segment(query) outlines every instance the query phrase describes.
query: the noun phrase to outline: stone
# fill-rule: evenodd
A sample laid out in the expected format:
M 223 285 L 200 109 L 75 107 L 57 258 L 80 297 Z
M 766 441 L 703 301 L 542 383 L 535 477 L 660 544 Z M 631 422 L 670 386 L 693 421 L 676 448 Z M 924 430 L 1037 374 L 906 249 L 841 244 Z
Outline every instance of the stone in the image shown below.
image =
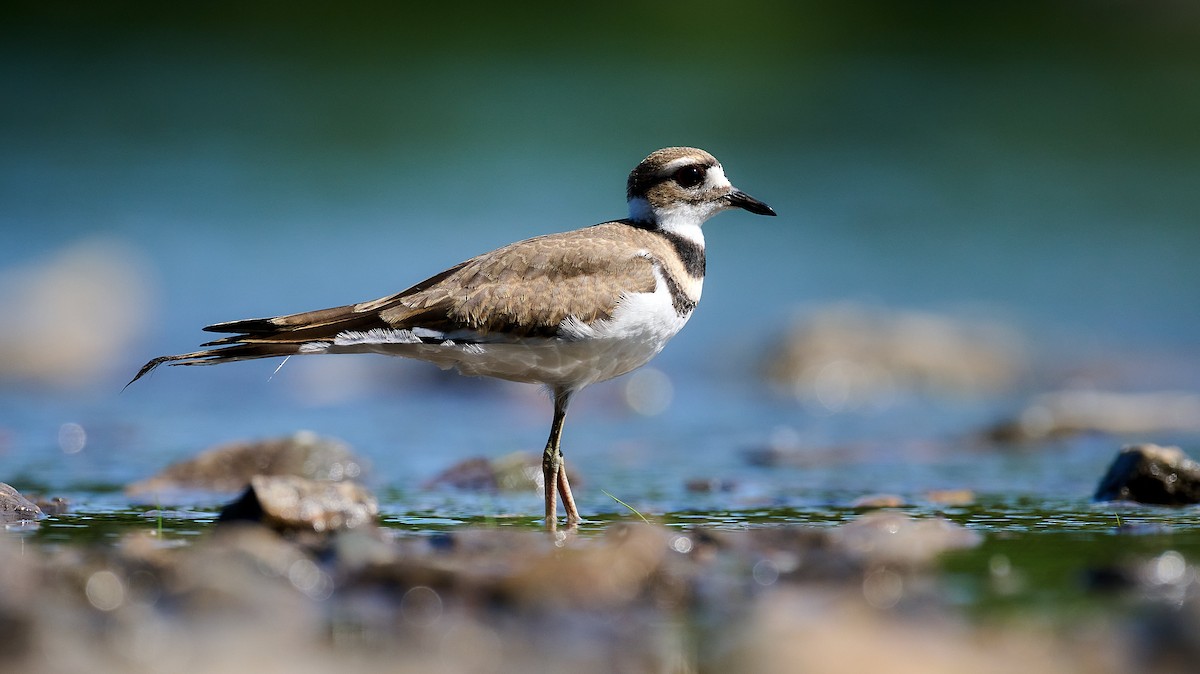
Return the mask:
M 888 406 L 898 395 L 913 393 L 938 396 L 986 395 L 1010 390 L 1026 369 L 1025 345 L 1017 332 L 998 323 L 911 311 L 894 311 L 849 303 L 819 308 L 794 323 L 769 352 L 763 364 L 764 377 L 778 390 L 829 413 Z
M 925 492 L 924 497 L 931 503 L 944 506 L 965 506 L 972 505 L 976 499 L 976 495 L 971 489 L 946 489 L 932 490 Z
M 5 483 L 0 483 L 0 524 L 11 524 L 21 522 L 36 521 L 46 516 L 38 506 L 23 496 L 13 487 Z
M 898 508 L 908 505 L 904 497 L 896 494 L 881 493 L 877 494 L 870 494 L 858 497 L 849 504 L 851 508 L 867 510 L 873 509 L 890 508 Z
M 985 430 L 983 434 L 986 439 L 997 442 L 1028 442 L 1087 433 L 1131 434 L 1167 432 L 1200 432 L 1200 395 L 1186 392 L 1162 391 L 1129 393 L 1088 390 L 1070 390 L 1045 393 L 1037 396 L 1013 418 L 1002 421 Z
M 1099 501 L 1123 500 L 1158 505 L 1181 506 L 1200 502 L 1200 464 L 1190 458 L 1177 446 L 1164 447 L 1153 444 L 1140 444 L 1123 447 L 1100 482 L 1093 499 Z
M 255 521 L 277 530 L 323 533 L 338 530 L 354 529 L 374 525 L 379 512 L 377 500 L 365 487 L 353 482 L 316 481 L 294 476 L 273 476 L 259 475 L 251 478 L 249 487 L 238 500 L 228 505 L 220 514 L 218 522 Z
M 927 565 L 944 552 L 975 547 L 983 541 L 979 533 L 944 518 L 916 518 L 894 511 L 875 511 L 832 529 L 831 537 L 835 547 L 852 557 L 866 560 L 870 565 L 885 564 L 906 567 Z
M 486 457 L 472 457 L 456 463 L 425 482 L 422 488 L 431 489 L 446 487 L 465 491 L 486 492 L 516 492 L 529 490 L 539 492 L 543 490 L 543 480 L 541 456 L 519 450 L 492 460 Z M 581 484 L 581 479 L 573 469 L 568 468 L 568 478 L 573 486 Z
M 300 431 L 290 436 L 254 441 L 238 441 L 211 448 L 190 459 L 173 464 L 154 476 L 127 486 L 126 493 L 134 496 L 166 491 L 195 490 L 234 492 L 244 489 L 254 475 L 296 476 L 319 481 L 359 480 L 365 472 L 365 462 L 354 454 L 347 444 L 339 440 L 320 436 L 310 431 Z

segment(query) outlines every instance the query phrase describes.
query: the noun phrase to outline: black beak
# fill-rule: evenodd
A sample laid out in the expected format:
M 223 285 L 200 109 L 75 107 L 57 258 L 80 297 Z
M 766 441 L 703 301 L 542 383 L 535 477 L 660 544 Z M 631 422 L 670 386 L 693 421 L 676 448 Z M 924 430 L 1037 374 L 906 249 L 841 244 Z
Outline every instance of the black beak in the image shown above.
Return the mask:
M 731 205 L 745 210 L 751 213 L 768 216 L 775 216 L 777 215 L 773 209 L 766 204 L 737 189 L 733 189 L 726 197 Z

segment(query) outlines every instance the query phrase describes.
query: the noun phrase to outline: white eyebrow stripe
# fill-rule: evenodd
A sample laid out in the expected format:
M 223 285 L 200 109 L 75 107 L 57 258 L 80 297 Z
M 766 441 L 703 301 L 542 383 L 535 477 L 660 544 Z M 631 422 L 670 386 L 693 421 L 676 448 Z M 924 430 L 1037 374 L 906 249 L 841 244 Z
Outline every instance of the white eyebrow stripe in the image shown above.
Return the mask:
M 704 164 L 703 160 L 699 157 L 693 156 L 684 156 L 671 161 L 664 165 L 661 170 L 663 174 L 668 174 L 681 167 L 692 164 Z

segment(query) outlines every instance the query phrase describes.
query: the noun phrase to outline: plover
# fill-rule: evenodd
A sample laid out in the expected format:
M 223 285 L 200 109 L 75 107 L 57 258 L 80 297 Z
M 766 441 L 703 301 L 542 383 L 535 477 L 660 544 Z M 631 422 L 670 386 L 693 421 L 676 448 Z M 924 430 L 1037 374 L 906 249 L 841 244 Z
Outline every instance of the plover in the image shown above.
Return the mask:
M 208 349 L 152 359 L 131 379 L 131 384 L 161 364 L 206 365 L 260 358 L 343 353 L 375 353 L 421 359 L 465 374 L 545 385 L 553 399 L 553 419 L 543 455 L 546 527 L 556 529 L 557 494 L 562 496 L 568 527 L 581 521 L 567 479 L 560 443 L 566 411 L 573 395 L 588 385 L 623 375 L 647 363 L 685 325 L 700 299 L 705 272 L 705 250 L 701 224 L 721 211 L 737 207 L 758 215 L 776 215 L 768 205 L 733 187 L 714 156 L 697 148 L 673 147 L 654 151 L 633 169 L 627 180 L 628 217 L 562 233 L 549 234 L 514 243 L 467 260 L 394 295 L 367 302 L 283 316 L 218 323 L 202 329 L 231 335 L 201 345 Z

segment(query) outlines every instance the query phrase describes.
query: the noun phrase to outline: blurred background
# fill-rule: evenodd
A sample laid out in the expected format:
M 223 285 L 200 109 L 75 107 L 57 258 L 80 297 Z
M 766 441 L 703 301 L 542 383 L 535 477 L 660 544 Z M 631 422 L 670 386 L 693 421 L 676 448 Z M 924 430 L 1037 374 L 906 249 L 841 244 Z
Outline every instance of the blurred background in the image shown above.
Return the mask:
M 592 508 L 613 506 L 593 486 L 681 505 L 684 478 L 751 471 L 739 457 L 745 447 L 871 445 L 876 474 L 746 473 L 770 498 L 806 502 L 814 489 L 1033 488 L 1027 477 L 895 470 L 906 446 L 935 437 L 951 456 L 963 437 L 1020 412 L 1031 395 L 1064 388 L 1195 393 L 1200 387 L 1200 76 L 1200 9 L 1188 2 L 891 3 L 883 2 L 522 4 L 26 2 L 4 3 L 0 23 L 0 480 L 100 494 L 215 442 L 309 428 L 344 438 L 374 461 L 378 482 L 403 490 L 459 457 L 541 448 L 550 406 L 534 388 L 447 378 L 430 366 L 369 357 L 316 359 L 162 371 L 123 392 L 120 387 L 151 356 L 193 350 L 208 323 L 333 306 L 388 295 L 470 256 L 518 239 L 624 216 L 624 176 L 646 153 L 667 145 L 696 145 L 715 153 L 736 185 L 775 207 L 778 219 L 727 213 L 709 223 L 706 297 L 688 326 L 644 374 L 596 387 L 578 398 L 565 443 L 591 481 Z M 1083 460 L 1103 466 L 1108 450 Z

